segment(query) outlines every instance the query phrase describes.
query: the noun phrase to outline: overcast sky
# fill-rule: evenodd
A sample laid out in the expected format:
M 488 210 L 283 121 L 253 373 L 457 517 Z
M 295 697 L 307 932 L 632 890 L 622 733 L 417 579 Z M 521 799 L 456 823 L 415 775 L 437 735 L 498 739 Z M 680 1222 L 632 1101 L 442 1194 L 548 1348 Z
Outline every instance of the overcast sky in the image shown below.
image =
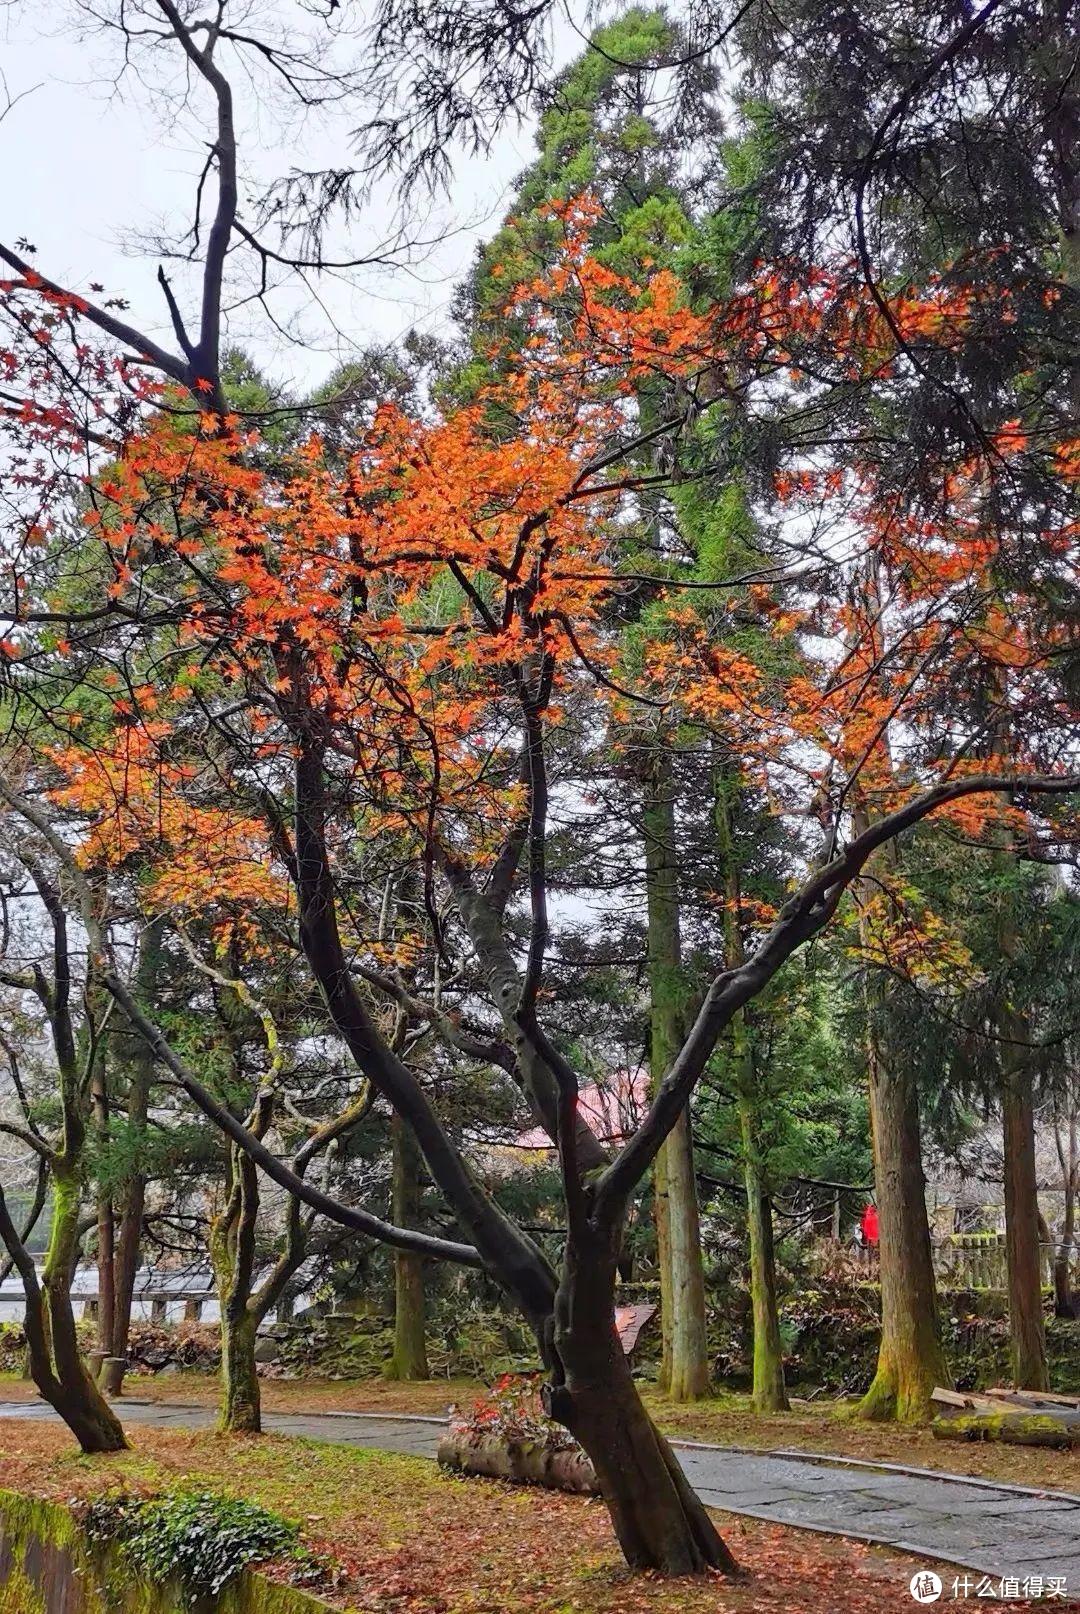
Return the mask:
M 156 275 L 158 256 L 145 246 L 148 234 L 175 236 L 191 214 L 195 177 L 202 163 L 204 125 L 177 111 L 160 74 L 148 83 L 129 78 L 117 92 L 118 43 L 114 37 L 80 38 L 76 0 L 19 0 L 0 11 L 0 62 L 10 99 L 19 99 L 0 124 L 0 159 L 4 176 L 0 216 L 0 239 L 26 238 L 37 246 L 36 263 L 43 273 L 78 290 L 96 280 L 131 302 L 131 320 L 174 347 Z M 503 132 L 489 158 L 458 158 L 450 197 L 413 206 L 409 231 L 435 243 L 416 255 L 410 268 L 370 268 L 322 285 L 326 306 L 280 298 L 273 306 L 276 318 L 294 326 L 300 345 L 279 335 L 256 305 L 232 315 L 229 331 L 278 379 L 305 388 L 322 380 L 339 360 L 369 342 L 389 342 L 415 325 L 427 331 L 445 327 L 452 290 L 467 269 L 477 241 L 491 234 L 505 210 L 512 181 L 532 155 L 531 125 Z M 299 131 L 256 109 L 238 82 L 241 135 L 249 172 L 259 179 L 284 172 L 294 163 L 307 167 L 347 161 L 347 132 L 359 120 L 356 106 Z M 398 196 L 387 184 L 367 211 L 333 242 L 348 255 L 369 251 L 393 232 Z M 192 289 L 180 269 L 173 271 L 182 302 Z M 300 15 L 290 0 L 281 0 L 282 16 Z M 257 0 L 251 16 L 266 15 L 266 0 Z M 581 44 L 568 34 L 563 55 Z

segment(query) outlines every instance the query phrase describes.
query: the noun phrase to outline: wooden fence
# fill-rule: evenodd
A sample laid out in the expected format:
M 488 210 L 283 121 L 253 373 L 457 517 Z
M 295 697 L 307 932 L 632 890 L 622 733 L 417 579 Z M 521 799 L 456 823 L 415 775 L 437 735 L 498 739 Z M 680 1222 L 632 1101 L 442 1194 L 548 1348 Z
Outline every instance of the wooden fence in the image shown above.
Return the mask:
M 1007 1266 L 1005 1233 L 996 1232 L 949 1235 L 931 1240 L 935 1273 L 940 1283 L 947 1288 L 981 1290 L 1004 1290 L 1007 1285 Z M 1052 1243 L 1041 1243 L 1040 1249 L 1044 1286 L 1052 1286 L 1056 1246 Z M 869 1275 L 877 1270 L 878 1258 L 877 1247 L 863 1247 L 856 1250 L 856 1259 Z M 1080 1287 L 1080 1252 L 1074 1252 L 1072 1267 L 1074 1284 Z

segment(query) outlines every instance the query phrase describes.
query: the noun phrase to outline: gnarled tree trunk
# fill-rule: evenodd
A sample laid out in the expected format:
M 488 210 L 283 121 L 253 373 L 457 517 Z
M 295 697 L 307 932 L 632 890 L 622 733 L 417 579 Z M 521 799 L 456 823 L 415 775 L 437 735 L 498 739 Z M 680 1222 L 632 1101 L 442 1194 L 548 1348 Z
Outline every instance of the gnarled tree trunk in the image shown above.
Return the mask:
M 42 1396 L 66 1422 L 85 1453 L 113 1452 L 127 1448 L 123 1428 L 91 1377 L 79 1349 L 71 1298 L 71 1282 L 79 1241 L 79 1187 L 77 1173 L 60 1163 L 53 1163 L 53 1210 L 50 1242 L 39 1286 L 33 1261 L 18 1238 L 0 1192 L 0 1236 L 8 1248 L 23 1281 L 25 1301 L 25 1327 L 30 1374 Z
M 261 1396 L 255 1354 L 256 1336 L 259 1320 L 244 1305 L 234 1305 L 221 1307 L 222 1391 L 219 1413 L 219 1430 L 232 1433 L 261 1433 Z
M 716 1568 L 732 1574 L 739 1568 L 681 1469 L 667 1441 L 656 1428 L 640 1399 L 614 1326 L 613 1313 L 617 1240 L 599 1234 L 570 1236 L 556 1304 L 553 1343 L 559 1378 L 548 1390 L 550 1412 L 572 1432 L 591 1459 L 623 1554 L 630 1567 L 680 1575 Z

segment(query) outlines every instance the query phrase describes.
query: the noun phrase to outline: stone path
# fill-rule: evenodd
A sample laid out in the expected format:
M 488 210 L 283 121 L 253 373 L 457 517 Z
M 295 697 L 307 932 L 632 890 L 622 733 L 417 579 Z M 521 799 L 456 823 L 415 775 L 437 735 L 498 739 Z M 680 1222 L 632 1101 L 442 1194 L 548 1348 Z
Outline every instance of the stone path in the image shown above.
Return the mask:
M 942 1560 L 993 1578 L 1041 1576 L 1064 1579 L 1072 1596 L 1080 1595 L 1080 1496 L 833 1458 L 820 1459 L 798 1452 L 763 1452 L 685 1442 L 673 1442 L 686 1473 L 706 1504 L 735 1513 L 892 1546 L 927 1560 Z M 263 1424 L 272 1433 L 337 1442 L 432 1458 L 444 1421 L 433 1417 L 351 1413 L 267 1414 Z M 209 1407 L 139 1401 L 125 1397 L 118 1407 L 125 1423 L 190 1428 L 211 1426 L 216 1413 Z M 0 1419 L 55 1417 L 42 1403 L 0 1403 Z

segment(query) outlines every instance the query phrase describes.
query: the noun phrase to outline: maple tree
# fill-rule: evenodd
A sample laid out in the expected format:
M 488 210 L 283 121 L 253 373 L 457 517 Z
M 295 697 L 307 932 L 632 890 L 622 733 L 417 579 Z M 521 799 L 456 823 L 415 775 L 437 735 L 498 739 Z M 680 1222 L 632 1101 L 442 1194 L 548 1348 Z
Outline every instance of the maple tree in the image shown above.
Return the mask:
M 967 466 L 953 526 L 903 535 L 921 548 L 883 675 L 881 612 L 850 589 L 831 609 L 816 600 L 807 626 L 847 649 L 804 660 L 793 677 L 769 679 L 689 617 L 648 649 L 637 688 L 626 686 L 599 610 L 617 572 L 618 510 L 635 485 L 618 471 L 628 452 L 623 402 L 646 371 L 680 380 L 717 364 L 793 362 L 787 327 L 835 316 L 821 285 L 781 289 L 774 275 L 703 314 L 689 309 L 667 269 L 641 285 L 602 266 L 588 252 L 589 202 L 563 207 L 564 251 L 546 276 L 510 294 L 538 308 L 526 347 L 475 404 L 429 419 L 382 408 L 343 466 L 328 462 L 317 435 L 264 465 L 258 435 L 233 417 L 152 415 L 93 484 L 83 523 L 104 560 L 105 592 L 132 627 L 121 661 L 92 659 L 108 697 L 97 714 L 77 712 L 40 764 L 58 775 L 51 798 L 84 823 L 79 859 L 104 879 L 136 851 L 149 859 L 146 910 L 175 915 L 227 905 L 234 926 L 259 904 L 296 905 L 300 941 L 333 1023 L 363 1073 L 410 1126 L 470 1245 L 378 1226 L 306 1183 L 216 1101 L 109 969 L 104 982 L 189 1094 L 250 1158 L 312 1207 L 431 1254 L 485 1264 L 520 1305 L 535 1330 L 548 1374 L 547 1404 L 593 1457 L 628 1560 L 675 1570 L 732 1560 L 638 1400 L 611 1323 L 615 1268 L 628 1196 L 685 1104 L 724 1025 L 828 919 L 878 847 L 937 808 L 978 829 L 1001 816 L 972 806 L 995 790 L 1058 791 L 1076 782 L 1052 772 L 1069 724 L 1046 722 L 1030 754 L 1049 758 L 1049 775 L 988 774 L 954 742 L 936 784 L 926 754 L 944 743 L 928 691 L 980 650 L 952 590 L 983 564 L 976 519 L 966 514 Z M 724 961 L 639 1128 L 611 1160 L 601 1159 L 577 1109 L 578 1075 L 542 1028 L 548 927 L 544 845 L 560 727 L 581 704 L 621 712 L 636 700 L 671 705 L 740 748 L 745 773 L 784 810 L 813 788 L 830 820 L 825 855 L 738 962 Z M 368 989 L 404 995 L 351 920 L 362 843 L 389 834 L 406 838 L 426 897 L 431 933 L 406 946 L 474 950 L 530 1103 L 558 1145 L 569 1232 L 559 1273 L 479 1185 L 411 1067 L 386 1039 L 356 982 L 356 954 Z M 523 968 L 508 947 L 502 924 L 520 869 L 532 923 Z M 873 310 L 841 309 L 850 365 L 886 340 Z M 1041 676 L 1051 646 L 1020 642 L 1011 669 L 1022 692 Z M 855 785 L 875 816 L 858 834 L 844 834 L 841 812 Z M 137 604 L 147 589 L 176 598 L 166 624 Z M 821 479 L 807 470 L 783 496 L 821 499 Z M 887 743 L 900 722 L 910 735 L 902 761 Z M 33 642 L 13 648 L 13 668 L 34 665 Z M 864 522 L 878 543 L 878 505 L 868 502 Z M 443 919 L 436 891 L 451 895 L 455 921 Z M 439 1027 L 437 1004 L 410 1006 Z
M 172 922 L 196 913 L 254 950 L 299 945 L 333 1027 L 363 1076 L 411 1130 L 460 1236 L 391 1225 L 312 1184 L 220 1101 L 129 991 L 96 907 L 82 914 L 100 979 L 171 1076 L 245 1157 L 312 1210 L 402 1250 L 486 1269 L 531 1323 L 545 1368 L 545 1407 L 590 1453 L 628 1562 L 678 1573 L 734 1561 L 641 1403 L 613 1328 L 614 1282 L 629 1200 L 686 1107 L 722 1033 L 800 947 L 823 930 L 880 849 L 936 812 L 990 846 L 1039 820 L 1046 837 L 1061 833 L 1045 803 L 1074 788 L 1075 721 L 1055 675 L 1065 636 L 1027 566 L 987 595 L 990 558 L 1002 566 L 1015 539 L 996 519 L 995 496 L 1013 456 L 1033 454 L 1056 489 L 1078 474 L 1071 437 L 1030 444 L 1019 424 L 937 457 L 935 503 L 895 504 L 873 461 L 822 431 L 823 403 L 886 377 L 913 339 L 947 355 L 1002 293 L 992 278 L 934 276 L 870 296 L 837 267 L 762 260 L 725 296 L 694 298 L 672 268 L 620 272 L 590 251 L 597 206 L 586 195 L 550 210 L 560 249 L 546 270 L 508 291 L 505 307 L 527 330 L 467 405 L 411 412 L 388 403 L 331 454 L 317 432 L 281 446 L 227 407 L 218 353 L 222 256 L 237 215 L 226 155 L 219 151 L 219 209 L 199 335 L 182 363 L 6 253 L 14 274 L 0 289 L 8 330 L 10 489 L 5 665 L 32 790 L 9 805 L 44 814 L 72 874 L 108 893 L 136 858 L 144 913 Z M 717 738 L 768 812 L 797 826 L 802 861 L 780 904 L 752 911 L 740 953 L 722 955 L 639 1125 L 609 1154 L 579 1112 L 579 1070 L 546 1028 L 550 817 L 583 778 L 562 735 L 600 733 L 644 708 Z M 792 661 L 761 665 L 712 617 L 674 603 L 689 585 L 722 592 L 732 579 L 664 576 L 672 607 L 629 667 L 604 609 L 627 578 L 622 537 L 643 488 L 690 479 L 724 487 L 738 436 L 758 451 L 755 495 L 795 530 L 838 533 L 830 565 L 817 554 L 780 589 L 758 581 L 747 592 L 763 634 L 799 644 Z M 379 1022 L 386 1001 L 455 1056 L 481 1060 L 515 1080 L 558 1149 L 567 1234 L 556 1263 L 486 1190 L 440 1113 L 438 1092 Z M 366 850 L 391 838 L 415 885 L 424 919 L 389 947 L 375 929 Z M 213 36 L 200 42 L 164 2 L 172 33 L 223 104 Z M 1038 551 L 1052 578 L 1076 548 L 1072 521 L 1061 521 Z M 65 586 L 47 598 L 25 561 L 39 549 L 61 557 Z M 949 691 L 976 678 L 997 692 L 988 710 L 956 709 Z M 664 440 L 666 468 L 642 474 L 635 450 Z M 668 407 L 650 423 L 634 407 L 646 382 Z M 135 351 L 119 358 L 85 336 L 92 326 Z M 984 744 L 1007 711 L 1008 749 Z M 178 410 L 153 367 L 194 403 Z M 78 467 L 78 509 L 62 502 Z

